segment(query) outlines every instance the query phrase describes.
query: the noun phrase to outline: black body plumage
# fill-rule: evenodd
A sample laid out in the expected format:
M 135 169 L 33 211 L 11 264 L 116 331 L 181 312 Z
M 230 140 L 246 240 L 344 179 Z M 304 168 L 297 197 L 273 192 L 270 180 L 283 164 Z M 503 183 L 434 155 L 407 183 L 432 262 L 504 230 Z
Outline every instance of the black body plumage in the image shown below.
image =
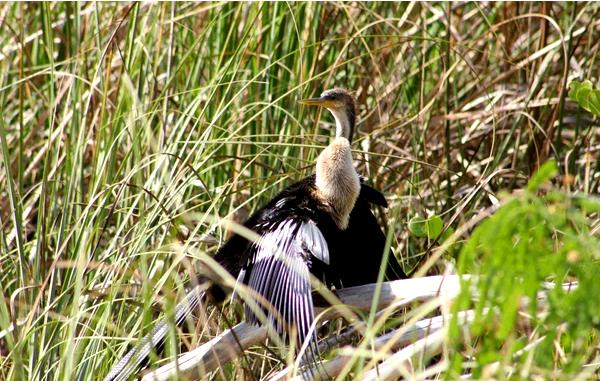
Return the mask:
M 320 246 L 320 250 L 327 250 L 329 260 L 326 264 L 317 252 L 309 252 L 303 257 L 314 276 L 326 284 L 337 288 L 357 286 L 376 282 L 382 261 L 386 238 L 371 209 L 371 205 L 387 207 L 385 197 L 377 190 L 362 182 L 359 196 L 350 215 L 348 228 L 344 230 L 339 229 L 331 217 L 329 206 L 324 204 L 314 196 L 316 191 L 315 176 L 311 175 L 290 186 L 276 196 L 266 205 L 251 216 L 243 225 L 261 236 L 274 231 L 286 221 L 294 221 L 313 224 L 323 236 L 327 247 Z M 251 272 L 256 254 L 256 245 L 236 233 L 215 255 L 215 259 L 236 278 L 241 271 Z M 386 267 L 385 279 L 390 280 L 401 279 L 406 277 L 394 255 L 390 253 Z M 243 280 L 246 284 L 249 279 L 247 275 Z

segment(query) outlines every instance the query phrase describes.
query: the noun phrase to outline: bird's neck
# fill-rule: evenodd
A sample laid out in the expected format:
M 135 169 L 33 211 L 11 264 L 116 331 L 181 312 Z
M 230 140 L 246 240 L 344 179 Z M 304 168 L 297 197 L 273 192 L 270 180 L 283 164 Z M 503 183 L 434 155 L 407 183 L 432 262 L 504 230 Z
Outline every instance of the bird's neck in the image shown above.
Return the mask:
M 320 197 L 324 202 L 330 206 L 333 212 L 333 218 L 338 227 L 343 230 L 347 228 L 350 214 L 358 197 L 360 189 L 360 183 L 358 175 L 353 166 L 352 154 L 349 140 L 345 137 L 341 136 L 337 136 L 329 146 L 324 149 L 317 159 L 316 172 L 316 186 Z
M 346 139 L 350 142 L 352 141 L 352 137 L 355 121 L 354 116 L 349 114 L 346 110 L 334 109 L 330 109 L 330 110 L 334 117 L 336 122 L 336 137 L 342 137 Z

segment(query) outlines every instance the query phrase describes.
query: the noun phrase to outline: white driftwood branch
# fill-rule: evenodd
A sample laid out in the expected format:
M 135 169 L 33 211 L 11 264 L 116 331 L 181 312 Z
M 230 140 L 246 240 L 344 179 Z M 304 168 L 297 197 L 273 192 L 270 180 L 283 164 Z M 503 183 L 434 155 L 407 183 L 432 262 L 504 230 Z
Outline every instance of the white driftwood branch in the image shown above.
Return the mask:
M 403 300 L 410 301 L 421 301 L 428 300 L 443 294 L 450 296 L 457 295 L 460 288 L 460 277 L 457 275 L 440 276 L 427 277 L 384 282 L 381 286 L 378 309 L 384 308 L 392 304 Z M 336 292 L 337 296 L 343 304 L 364 310 L 370 310 L 374 298 L 377 284 L 369 284 L 367 285 L 359 286 L 341 289 Z
M 436 316 L 436 317 L 420 320 L 409 326 L 403 326 L 376 338 L 372 347 L 375 351 L 380 350 L 395 350 L 399 348 L 408 348 L 418 340 L 424 339 L 441 330 L 450 318 L 442 316 Z M 352 352 L 352 348 L 340 350 L 341 354 L 323 365 L 329 376 L 334 377 L 339 375 L 345 366 L 352 358 L 348 353 Z M 465 324 L 474 320 L 474 312 L 471 310 L 458 313 L 458 318 L 461 324 Z M 311 371 L 307 371 L 303 374 L 291 379 L 290 381 L 306 381 L 314 379 L 311 375 L 317 374 L 316 370 Z M 286 369 L 273 377 L 270 381 L 282 380 L 286 374 Z M 399 361 L 395 357 L 394 361 Z
M 253 345 L 264 341 L 267 337 L 267 329 L 264 327 L 257 327 L 243 322 L 230 329 L 225 331 L 211 340 L 195 349 L 180 356 L 174 361 L 144 375 L 141 381 L 160 381 L 169 379 L 178 374 L 184 374 L 190 378 L 200 378 L 202 374 L 210 372 L 241 355 L 245 349 Z
M 366 372 L 362 379 L 363 381 L 390 380 L 397 379 L 402 373 L 402 369 L 410 369 L 410 360 L 413 356 L 418 354 L 424 357 L 430 357 L 438 353 L 441 348 L 445 333 L 445 330 L 440 329 L 416 341 L 412 344 L 396 352 L 385 361 L 376 367 Z
M 227 330 L 215 338 L 193 350 L 178 357 L 178 359 L 147 374 L 142 379 L 143 381 L 158 380 L 166 380 L 178 374 L 191 378 L 199 378 L 199 372 L 207 373 L 212 371 L 242 354 L 244 350 L 251 346 L 264 341 L 268 335 L 265 327 L 255 327 L 241 322 L 231 330 Z M 381 285 L 378 309 L 384 308 L 400 301 L 428 300 L 439 295 L 441 290 L 446 294 L 454 294 L 458 291 L 460 280 L 458 276 L 436 276 L 387 282 Z M 369 310 L 375 295 L 376 288 L 375 284 L 354 287 L 338 290 L 336 293 L 342 304 L 348 305 L 363 310 Z M 333 318 L 338 316 L 336 309 L 332 309 L 327 318 Z M 411 338 L 407 335 L 408 340 L 415 339 L 414 332 Z

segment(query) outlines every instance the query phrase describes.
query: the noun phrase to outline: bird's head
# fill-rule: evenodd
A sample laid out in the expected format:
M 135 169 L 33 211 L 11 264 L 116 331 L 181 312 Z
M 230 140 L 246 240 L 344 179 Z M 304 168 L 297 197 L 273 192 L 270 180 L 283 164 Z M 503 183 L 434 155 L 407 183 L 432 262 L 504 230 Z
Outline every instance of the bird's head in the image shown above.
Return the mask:
M 305 99 L 298 101 L 302 104 L 311 105 L 316 105 L 327 108 L 333 115 L 336 121 L 336 137 L 343 137 L 351 141 L 353 136 L 356 120 L 356 103 L 354 98 L 347 89 L 335 88 L 323 92 L 320 97 Z

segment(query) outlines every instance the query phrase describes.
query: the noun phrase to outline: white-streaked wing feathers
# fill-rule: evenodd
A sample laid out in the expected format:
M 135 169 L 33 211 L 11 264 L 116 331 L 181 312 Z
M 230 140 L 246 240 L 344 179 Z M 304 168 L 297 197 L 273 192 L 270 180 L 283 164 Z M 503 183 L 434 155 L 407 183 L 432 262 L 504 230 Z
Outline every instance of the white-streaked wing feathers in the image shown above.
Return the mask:
M 318 351 L 315 333 L 309 334 L 314 318 L 313 302 L 311 292 L 309 264 L 313 257 L 329 264 L 329 250 L 323 235 L 315 223 L 311 221 L 299 221 L 291 219 L 287 219 L 262 236 L 252 247 L 255 252 L 248 267 L 249 274 L 248 285 L 265 299 L 272 306 L 263 306 L 263 310 L 269 321 L 279 334 L 284 334 L 296 329 L 299 346 L 309 337 L 305 355 L 310 363 L 314 363 L 318 357 Z M 251 323 L 257 324 L 261 323 L 247 302 L 245 310 L 247 320 Z
M 151 352 L 163 342 L 171 324 L 171 322 L 168 318 L 164 317 L 159 323 L 155 325 L 151 332 L 144 336 L 135 347 L 128 352 L 112 369 L 103 381 L 118 381 L 127 380 L 133 372 L 135 372 L 143 362 L 147 359 Z M 174 318 L 176 326 L 179 326 L 183 321 L 189 317 L 192 313 L 201 303 L 205 293 L 205 288 L 201 285 L 196 285 L 189 291 L 184 299 L 175 308 L 175 314 Z
M 314 222 L 309 221 L 301 224 L 298 235 L 304 248 L 312 255 L 326 264 L 330 263 L 328 246 L 323 235 Z

